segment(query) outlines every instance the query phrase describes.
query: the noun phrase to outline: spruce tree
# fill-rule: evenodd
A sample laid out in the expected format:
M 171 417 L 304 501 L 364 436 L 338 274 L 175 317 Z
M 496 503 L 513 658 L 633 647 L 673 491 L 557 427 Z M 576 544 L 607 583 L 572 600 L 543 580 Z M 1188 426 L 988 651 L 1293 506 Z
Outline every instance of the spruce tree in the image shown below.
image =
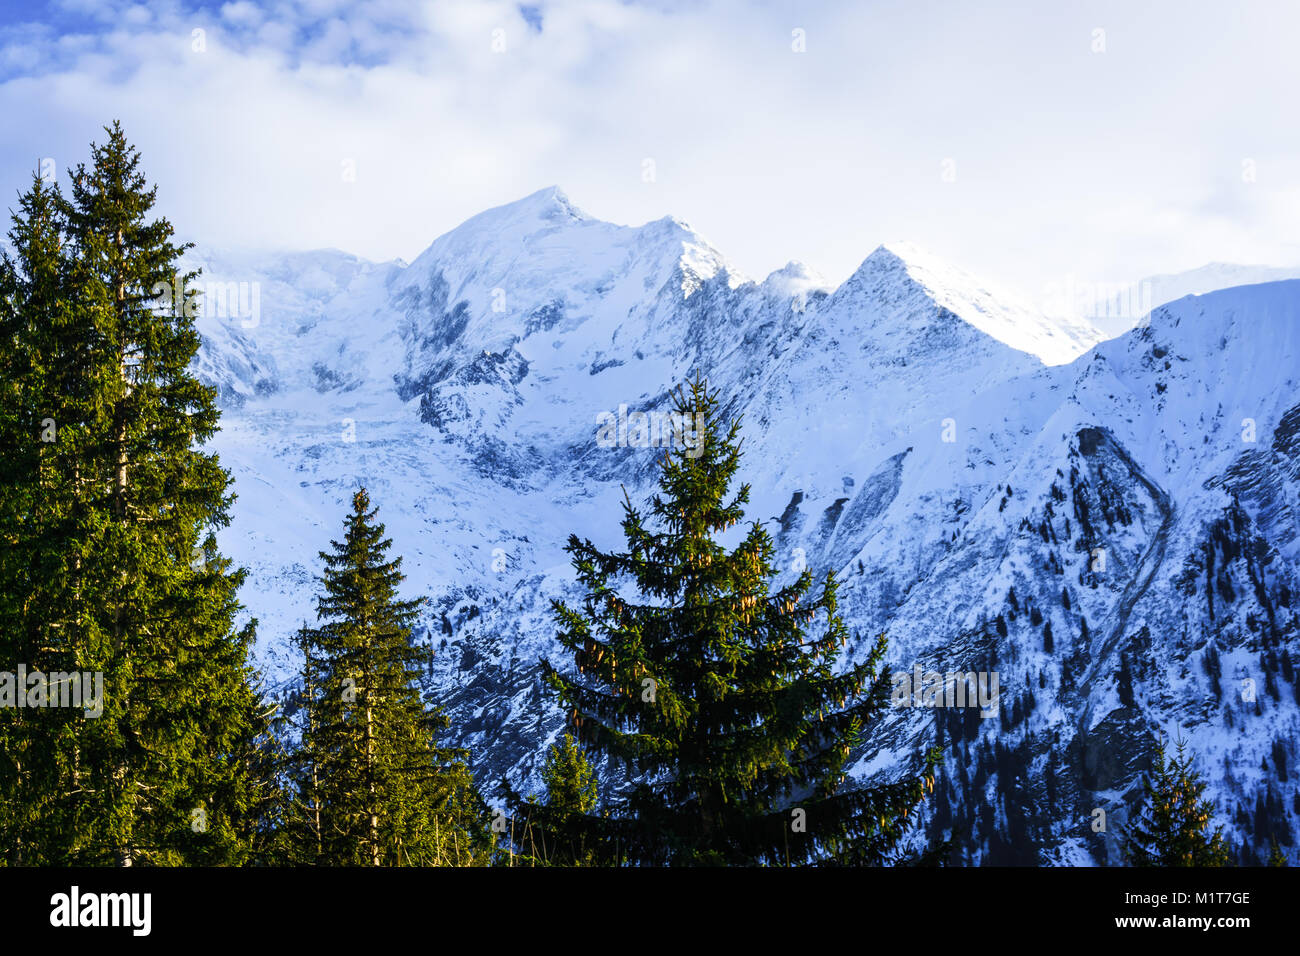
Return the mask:
M 25 715 L 59 784 L 43 816 L 58 823 L 24 859 L 50 863 L 231 863 L 246 860 L 260 838 L 259 813 L 271 795 L 261 762 L 268 716 L 248 660 L 254 625 L 237 628 L 237 589 L 244 575 L 217 551 L 214 533 L 228 523 L 229 475 L 202 446 L 218 428 L 215 390 L 202 385 L 189 370 L 200 342 L 193 322 L 198 308 L 171 224 L 151 213 L 156 198 L 119 126 L 112 126 L 104 146 L 92 146 L 92 163 L 73 169 L 70 199 L 38 184 L 25 196 L 15 217 L 15 261 L 5 266 L 5 363 L 20 394 L 16 420 L 6 417 L 4 438 L 16 464 L 2 473 L 0 528 L 30 570 L 24 582 L 14 561 L 4 567 L 6 600 L 15 605 L 11 624 L 26 646 L 5 648 L 34 666 L 103 675 L 103 712 L 97 718 L 55 707 Z M 30 762 L 15 773 L 34 781 Z
M 508 862 L 512 865 L 589 866 L 607 864 L 614 861 L 600 859 L 584 834 L 547 826 L 558 819 L 563 821 L 571 815 L 584 815 L 594 811 L 598 798 L 598 786 L 595 772 L 582 749 L 570 734 L 565 734 L 562 740 L 548 749 L 541 775 L 546 792 L 544 804 L 535 797 L 529 797 L 527 815 L 509 829 Z
M 331 541 L 332 551 L 320 552 L 325 565 L 317 605 L 319 626 L 300 630 L 298 642 L 303 655 L 301 744 L 295 756 L 300 798 L 298 803 L 299 851 L 306 861 L 324 865 L 465 865 L 486 862 L 491 853 L 485 808 L 474 790 L 463 750 L 439 746 L 436 737 L 450 725 L 447 717 L 420 697 L 419 680 L 432 651 L 414 640 L 412 628 L 425 601 L 400 599 L 397 592 L 404 578 L 400 557 L 388 558 L 391 545 L 364 488 L 355 494 L 342 541 Z
M 1280 846 L 1276 838 L 1270 838 L 1270 851 L 1267 863 L 1271 867 L 1288 867 L 1287 859 Z
M 547 806 L 566 812 L 587 813 L 595 806 L 598 794 L 595 773 L 582 750 L 570 734 L 565 734 L 563 740 L 548 751 L 547 759 L 542 771 L 542 779 L 547 791 Z
M 622 527 L 627 550 L 610 553 L 572 535 L 567 547 L 585 596 L 579 608 L 554 601 L 560 642 L 572 655 L 575 669 L 563 673 L 544 660 L 543 672 L 565 708 L 575 733 L 585 748 L 628 766 L 637 779 L 603 814 L 550 807 L 540 813 L 544 829 L 596 847 L 601 859 L 652 865 L 879 863 L 894 860 L 912 812 L 932 783 L 933 753 L 916 765 L 922 776 L 873 789 L 844 787 L 846 761 L 889 700 L 883 635 L 860 663 L 835 667 L 849 634 L 837 611 L 836 580 L 828 571 L 815 597 L 811 569 L 779 589 L 769 583 L 776 573 L 774 543 L 758 521 L 732 551 L 715 539 L 743 520 L 749 486 L 728 493 L 740 465 L 739 421 L 721 428 L 717 396 L 699 378 L 675 394 L 675 410 L 688 429 L 662 458 L 659 488 L 644 515 L 625 497 Z
M 1126 859 L 1134 866 L 1197 866 L 1208 867 L 1229 865 L 1229 850 L 1221 834 L 1222 827 L 1209 831 L 1213 803 L 1202 799 L 1206 786 L 1194 769 L 1191 756 L 1186 755 L 1186 741 L 1178 740 L 1174 757 L 1168 757 L 1164 742 L 1158 744 L 1153 768 L 1143 785 L 1143 793 L 1128 829 L 1125 850 Z

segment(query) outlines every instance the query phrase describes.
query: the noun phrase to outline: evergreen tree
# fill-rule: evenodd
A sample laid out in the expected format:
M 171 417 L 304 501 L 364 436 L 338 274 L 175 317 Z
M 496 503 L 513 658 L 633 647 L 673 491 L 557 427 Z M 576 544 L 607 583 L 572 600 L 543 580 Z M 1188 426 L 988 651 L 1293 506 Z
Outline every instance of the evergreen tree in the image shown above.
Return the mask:
M 422 699 L 417 683 L 432 651 L 414 640 L 412 629 L 424 601 L 399 599 L 401 557 L 388 558 L 390 543 L 364 488 L 355 494 L 342 541 L 331 541 L 333 551 L 321 553 L 325 568 L 317 601 L 319 626 L 301 630 L 298 643 L 304 655 L 301 745 L 295 757 L 299 793 L 296 846 L 308 861 L 326 865 L 440 865 L 485 863 L 491 851 L 483 804 L 475 794 L 464 751 L 439 746 L 435 737 L 449 726 L 448 718 Z
M 7 387 L 21 404 L 3 426 L 14 464 L 0 475 L 0 525 L 13 552 L 2 573 L 17 645 L 5 647 L 8 662 L 102 675 L 102 715 L 52 708 L 24 715 L 48 767 L 9 766 L 8 773 L 33 785 L 40 772 L 59 783 L 40 815 L 58 825 L 21 855 L 29 863 L 238 863 L 254 852 L 270 790 L 261 759 L 268 717 L 248 661 L 254 624 L 236 629 L 237 589 L 244 576 L 216 551 L 214 532 L 228 523 L 229 475 L 201 447 L 218 429 L 215 390 L 202 385 L 189 370 L 200 341 L 193 323 L 198 306 L 169 222 L 152 215 L 156 190 L 147 187 L 136 153 L 115 123 L 104 146 L 92 146 L 92 163 L 73 169 L 71 198 L 38 183 L 24 196 L 14 220 L 15 260 L 4 268 L 4 366 L 16 370 Z M 30 569 L 24 581 L 18 559 Z
M 581 749 L 570 734 L 566 734 L 560 744 L 550 749 L 542 773 L 542 778 L 547 790 L 547 805 L 560 811 L 585 814 L 592 810 L 597 800 L 597 785 L 595 773 Z
M 583 751 L 570 734 L 566 734 L 561 744 L 550 749 L 542 774 L 547 793 L 546 806 L 550 812 L 565 817 L 577 814 L 588 814 L 594 810 L 598 799 L 598 787 L 594 769 L 588 761 Z M 601 859 L 583 835 L 579 834 L 576 844 L 562 832 L 550 835 L 551 848 L 547 857 L 553 865 L 579 865 L 588 866 L 614 862 L 607 859 Z
M 1287 859 L 1276 839 L 1272 838 L 1270 841 L 1270 853 L 1268 859 L 1268 865 L 1271 867 L 1288 867 Z
M 813 573 L 805 568 L 791 585 L 774 589 L 775 547 L 758 521 L 731 552 L 714 539 L 743 520 L 749 486 L 727 496 L 740 462 L 739 422 L 720 430 L 717 398 L 698 378 L 676 396 L 676 411 L 689 430 L 661 462 L 660 490 L 648 505 L 651 523 L 625 499 L 622 527 L 628 550 L 609 554 L 572 535 L 567 547 L 586 595 L 580 608 L 554 602 L 562 645 L 572 654 L 577 670 L 563 674 L 543 661 L 544 674 L 566 708 L 579 740 L 591 750 L 629 765 L 639 779 L 606 813 L 551 812 L 546 827 L 599 846 L 601 859 L 654 865 L 876 863 L 892 859 L 915 806 L 932 782 L 927 762 L 925 776 L 876 789 L 843 788 L 847 758 L 889 699 L 882 636 L 863 662 L 836 671 L 834 664 L 849 635 L 837 612 L 836 581 L 828 572 L 817 597 L 812 597 Z
M 569 733 L 562 740 L 548 749 L 541 775 L 546 791 L 544 804 L 534 796 L 529 797 L 525 816 L 511 824 L 499 816 L 507 840 L 505 861 L 508 865 L 585 866 L 608 864 L 613 861 L 599 858 L 584 833 L 568 833 L 564 827 L 553 828 L 555 820 L 565 821 L 572 814 L 585 815 L 594 810 L 598 797 L 598 786 L 595 771 L 580 746 Z
M 1201 798 L 1206 786 L 1194 769 L 1184 741 L 1176 743 L 1176 755 L 1169 759 L 1163 742 L 1158 745 L 1153 769 L 1144 782 L 1144 792 L 1129 828 L 1125 849 L 1126 858 L 1133 866 L 1229 866 L 1229 851 L 1218 827 L 1210 834 L 1209 827 L 1213 804 Z
M 282 722 L 275 728 L 280 735 L 289 736 L 291 728 L 296 729 L 300 746 L 291 752 L 287 761 L 287 790 L 296 797 L 281 829 L 282 852 L 290 863 L 322 861 L 324 857 L 321 814 L 319 800 L 321 793 L 319 767 L 316 760 L 316 752 L 311 745 L 315 739 L 316 727 L 311 704 L 316 698 L 319 685 L 318 671 L 312 656 L 312 631 L 305 622 L 295 635 L 294 644 L 301 656 L 300 687 L 291 693 Z

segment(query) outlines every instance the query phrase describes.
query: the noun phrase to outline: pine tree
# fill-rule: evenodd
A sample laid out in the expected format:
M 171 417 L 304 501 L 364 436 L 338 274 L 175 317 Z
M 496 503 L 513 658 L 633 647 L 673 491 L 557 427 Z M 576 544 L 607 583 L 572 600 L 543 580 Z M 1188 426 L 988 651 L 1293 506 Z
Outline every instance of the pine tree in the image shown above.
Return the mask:
M 834 664 L 849 635 L 838 615 L 835 578 L 827 573 L 818 596 L 812 597 L 813 573 L 806 569 L 788 586 L 772 589 L 776 555 L 772 540 L 758 521 L 731 552 L 714 539 L 743 520 L 749 487 L 727 494 L 740 462 L 739 421 L 720 430 L 717 398 L 699 378 L 675 395 L 676 412 L 689 430 L 661 462 L 660 490 L 648 505 L 651 522 L 625 498 L 623 528 L 628 550 L 609 554 L 572 535 L 567 548 L 586 596 L 579 609 L 554 601 L 561 644 L 573 655 L 576 671 L 562 673 L 543 661 L 543 670 L 584 746 L 635 770 L 638 782 L 605 813 L 551 813 L 546 826 L 600 848 L 599 857 L 649 865 L 875 863 L 891 859 L 909 823 L 908 815 L 932 783 L 928 765 L 923 777 L 874 789 L 844 789 L 844 769 L 849 756 L 888 699 L 883 636 L 863 662 L 836 671 Z
M 287 790 L 291 795 L 291 807 L 280 829 L 281 849 L 288 863 L 316 862 L 324 859 L 322 821 L 319 800 L 321 793 L 320 771 L 315 750 L 311 746 L 316 736 L 316 724 L 311 706 L 316 697 L 319 685 L 318 669 L 313 659 L 312 631 L 304 621 L 295 636 L 294 645 L 301 656 L 300 686 L 291 694 L 282 719 L 275 728 L 278 736 L 286 739 L 296 730 L 299 746 L 290 752 L 286 762 Z
M 417 683 L 432 651 L 414 640 L 412 628 L 425 601 L 399 599 L 401 557 L 388 558 L 391 545 L 364 488 L 355 494 L 342 541 L 331 541 L 332 551 L 321 553 L 325 568 L 317 601 L 319 626 L 301 630 L 298 643 L 304 655 L 301 744 L 295 756 L 300 795 L 298 818 L 302 838 L 296 843 L 308 861 L 326 865 L 436 865 L 485 863 L 491 853 L 485 808 L 474 790 L 464 751 L 439 746 L 435 738 L 450 725 L 446 716 L 423 701 Z
M 1286 867 L 1289 865 L 1286 857 L 1276 839 L 1271 837 L 1270 844 L 1270 853 L 1268 859 L 1268 866 L 1273 867 Z
M 546 806 L 549 812 L 565 818 L 577 814 L 587 815 L 595 809 L 598 798 L 598 786 L 595 772 L 581 748 L 570 734 L 566 734 L 560 744 L 551 748 L 541 775 L 546 789 Z M 590 866 L 615 862 L 608 859 L 601 859 L 583 836 L 579 835 L 576 842 L 562 832 L 543 835 L 548 861 L 553 865 Z
M 564 821 L 572 814 L 585 815 L 595 808 L 598 798 L 598 786 L 595 771 L 580 746 L 569 733 L 562 740 L 548 749 L 541 773 L 545 791 L 545 801 L 541 803 L 535 795 L 527 799 L 527 811 L 522 819 L 511 821 L 497 817 L 505 842 L 505 857 L 499 857 L 507 866 L 583 866 L 606 865 L 614 861 L 599 858 L 583 833 L 568 833 L 564 827 L 552 828 L 556 820 Z
M 16 262 L 6 266 L 4 358 L 21 392 L 17 423 L 6 424 L 5 440 L 20 443 L 15 469 L 5 471 L 0 496 L 6 540 L 32 569 L 25 583 L 11 564 L 4 569 L 6 599 L 21 604 L 10 623 L 45 666 L 103 675 L 103 713 L 95 718 L 51 709 L 28 715 L 59 785 L 54 805 L 41 811 L 59 827 L 24 859 L 52 863 L 231 863 L 248 859 L 261 835 L 260 813 L 270 796 L 262 759 L 268 717 L 248 661 L 254 623 L 236 629 L 237 589 L 244 576 L 216 551 L 214 532 L 228 523 L 229 475 L 201 447 L 218 429 L 215 390 L 201 385 L 189 369 L 200 342 L 194 324 L 197 305 L 169 222 L 152 216 L 155 195 L 139 169 L 139 157 L 115 123 L 104 146 L 92 146 L 92 163 L 73 169 L 71 198 L 39 185 L 27 193 L 15 218 Z
M 1218 827 L 1210 834 L 1209 829 L 1213 805 L 1202 797 L 1206 786 L 1194 769 L 1184 741 L 1178 740 L 1174 758 L 1168 757 L 1164 743 L 1158 745 L 1153 769 L 1144 783 L 1144 791 L 1129 828 L 1125 849 L 1126 858 L 1133 866 L 1229 866 L 1229 851 Z
M 542 779 L 547 791 L 547 805 L 561 811 L 587 814 L 596 804 L 598 794 L 595 773 L 582 750 L 570 734 L 566 734 L 561 743 L 550 748 L 542 773 Z

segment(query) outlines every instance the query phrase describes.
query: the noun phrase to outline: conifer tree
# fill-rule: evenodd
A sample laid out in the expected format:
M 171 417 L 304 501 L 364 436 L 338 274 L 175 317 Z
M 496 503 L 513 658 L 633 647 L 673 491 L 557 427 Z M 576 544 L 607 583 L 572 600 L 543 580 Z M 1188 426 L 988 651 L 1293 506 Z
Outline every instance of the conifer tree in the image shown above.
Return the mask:
M 546 787 L 548 806 L 562 811 L 585 814 L 592 810 L 597 800 L 597 784 L 594 771 L 582 750 L 570 734 L 565 734 L 563 740 L 548 751 L 547 759 L 542 771 L 542 780 Z
M 464 751 L 439 746 L 435 738 L 450 725 L 446 716 L 423 700 L 417 683 L 432 651 L 414 640 L 412 630 L 424 601 L 400 599 L 401 557 L 388 558 L 390 543 L 364 488 L 355 494 L 342 541 L 331 541 L 332 551 L 321 553 L 325 568 L 317 601 L 319 626 L 301 630 L 298 643 L 304 655 L 301 744 L 295 758 L 300 794 L 298 820 L 305 837 L 297 842 L 307 861 L 323 865 L 467 865 L 486 862 L 491 853 L 485 808 L 474 790 Z
M 268 718 L 248 658 L 254 624 L 236 629 L 237 589 L 244 575 L 217 551 L 214 533 L 228 522 L 229 475 L 202 446 L 218 428 L 215 390 L 202 385 L 189 370 L 200 341 L 193 322 L 198 308 L 170 223 L 151 214 L 155 199 L 118 124 L 103 146 L 92 146 L 92 163 L 73 169 L 71 198 L 38 183 L 25 195 L 14 221 L 15 261 L 5 266 L 4 363 L 16 369 L 17 411 L 2 427 L 15 465 L 0 474 L 0 523 L 15 559 L 3 567 L 5 600 L 17 605 L 10 623 L 25 645 L 5 648 L 28 665 L 103 675 L 102 715 L 52 708 L 26 715 L 58 787 L 41 816 L 58 823 L 24 859 L 49 863 L 227 863 L 244 861 L 260 837 L 258 814 L 271 794 L 260 764 Z M 29 763 L 6 771 L 30 783 L 36 770 Z M 17 555 L 30 570 L 24 582 Z
M 1191 756 L 1186 755 L 1186 741 L 1178 740 L 1174 757 L 1169 757 L 1164 742 L 1158 744 L 1153 768 L 1143 785 L 1143 794 L 1128 830 L 1124 854 L 1133 866 L 1229 866 L 1229 850 L 1221 834 L 1222 827 L 1209 831 L 1213 803 L 1202 798 L 1206 786 L 1194 769 Z
M 1273 867 L 1288 867 L 1287 859 L 1275 837 L 1270 840 L 1270 851 L 1268 859 L 1268 866 Z
M 509 862 L 513 865 L 584 866 L 607 864 L 612 861 L 600 859 L 584 834 L 567 832 L 565 828 L 549 829 L 548 825 L 557 819 L 562 820 L 574 814 L 585 815 L 594 810 L 599 795 L 596 774 L 581 747 L 567 732 L 561 741 L 548 749 L 541 775 L 546 791 L 545 802 L 540 804 L 535 797 L 529 797 L 528 815 L 510 833 Z M 517 857 L 513 844 L 519 844 Z
M 289 810 L 280 832 L 281 848 L 289 863 L 324 862 L 324 851 L 320 800 L 321 794 L 320 774 L 317 760 L 315 712 L 312 707 L 319 689 L 318 670 L 313 658 L 312 631 L 304 621 L 295 636 L 294 645 L 301 657 L 300 686 L 291 693 L 291 699 L 276 727 L 277 734 L 285 738 L 291 729 L 296 729 L 299 746 L 291 752 L 286 762 L 287 790 L 291 794 Z
M 776 555 L 772 539 L 757 521 L 732 551 L 715 539 L 743 520 L 749 486 L 728 494 L 740 463 L 739 421 L 722 430 L 716 396 L 699 377 L 675 396 L 675 411 L 688 428 L 662 460 L 659 488 L 644 515 L 625 498 L 622 527 L 627 550 L 610 554 L 572 535 L 567 547 L 586 597 L 578 608 L 554 601 L 560 643 L 572 654 L 576 670 L 563 673 L 543 661 L 544 674 L 562 702 L 579 741 L 588 749 L 631 767 L 638 780 L 605 814 L 550 807 L 540 813 L 544 829 L 597 848 L 600 858 L 648 865 L 878 863 L 893 859 L 912 812 L 931 784 L 932 755 L 917 764 L 923 776 L 874 789 L 844 788 L 846 760 L 889 699 L 883 636 L 860 663 L 836 669 L 837 656 L 849 636 L 838 614 L 835 575 L 827 573 L 815 597 L 811 569 L 784 587 L 774 588 Z

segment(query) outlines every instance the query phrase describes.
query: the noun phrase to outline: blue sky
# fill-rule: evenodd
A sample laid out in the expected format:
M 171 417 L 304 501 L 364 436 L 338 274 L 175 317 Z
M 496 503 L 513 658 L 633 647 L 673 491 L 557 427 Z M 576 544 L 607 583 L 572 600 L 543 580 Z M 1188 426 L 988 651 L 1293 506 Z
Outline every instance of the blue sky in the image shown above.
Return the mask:
M 902 238 L 1033 297 L 1062 280 L 1118 281 L 1220 261 L 1300 265 L 1300 56 L 1300 5 L 1292 2 L 1000 2 L 625 3 L 612 0 L 554 3 L 291 0 L 273 3 L 56 0 L 3 6 L 0 28 L 0 186 L 12 200 L 41 158 L 51 157 L 62 174 L 115 117 L 140 148 L 164 209 L 185 236 L 204 244 L 269 248 L 339 247 L 374 259 L 413 258 L 435 237 L 478 211 L 557 183 L 592 216 L 635 225 L 670 213 L 697 229 L 740 269 L 757 277 L 798 258 L 839 283 L 878 243 Z

